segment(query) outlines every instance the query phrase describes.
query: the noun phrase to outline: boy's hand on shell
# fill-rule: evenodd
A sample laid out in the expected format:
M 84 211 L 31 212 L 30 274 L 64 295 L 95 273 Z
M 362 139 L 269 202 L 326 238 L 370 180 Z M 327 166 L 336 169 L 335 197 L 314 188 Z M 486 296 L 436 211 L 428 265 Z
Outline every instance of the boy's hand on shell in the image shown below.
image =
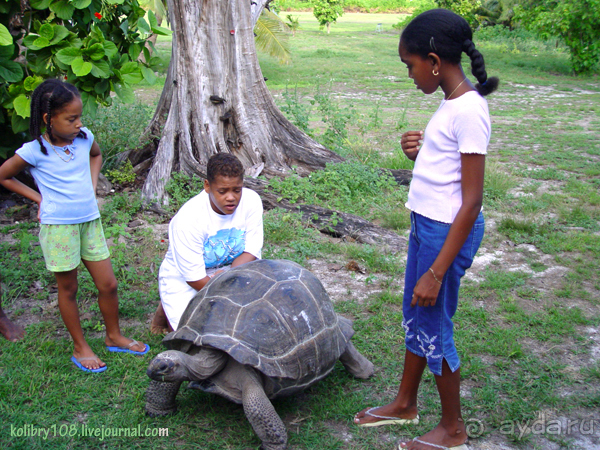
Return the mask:
M 423 131 L 406 131 L 402 136 L 401 141 L 401 145 L 402 149 L 405 154 L 409 159 L 414 160 L 419 152 L 423 137 Z

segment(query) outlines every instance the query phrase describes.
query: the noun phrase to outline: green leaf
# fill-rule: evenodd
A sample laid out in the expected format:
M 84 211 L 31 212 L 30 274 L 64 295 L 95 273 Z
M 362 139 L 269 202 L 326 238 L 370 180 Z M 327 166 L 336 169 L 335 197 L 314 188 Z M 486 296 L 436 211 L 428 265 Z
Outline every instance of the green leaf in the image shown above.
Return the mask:
M 141 52 L 142 47 L 141 45 L 137 43 L 133 43 L 129 48 L 128 53 L 132 61 L 137 61 L 139 56 Z
M 118 49 L 116 45 L 112 42 L 110 41 L 106 41 L 101 45 L 103 45 L 105 53 L 109 58 L 111 58 L 117 54 L 118 54 Z
M 122 77 L 123 81 L 128 84 L 133 85 L 131 84 L 136 84 L 142 81 L 143 77 L 140 70 L 139 66 L 137 62 L 128 62 L 123 65 L 120 70 Z
M 0 60 L 0 80 L 9 82 L 10 83 L 15 83 L 19 81 L 23 78 L 23 70 L 20 64 L 16 63 L 17 62 L 1 59 Z
M 31 49 L 33 45 L 33 42 L 39 37 L 36 35 L 31 34 L 23 38 L 23 45 L 26 47 Z
M 153 70 L 147 67 L 143 66 L 141 70 L 143 77 L 148 83 L 152 85 L 155 83 L 157 78 Z
M 162 63 L 162 62 L 161 58 L 154 56 L 150 59 L 149 65 L 152 67 L 159 67 Z
M 14 45 L 9 45 L 7 46 L 0 46 L 0 59 L 12 59 L 14 52 L 15 48 Z
M 128 34 L 129 26 L 129 22 L 126 18 L 120 25 L 119 27 L 126 36 Z
M 106 3 L 115 5 L 119 5 L 124 3 L 124 0 L 106 0 Z
M 108 80 L 105 79 L 95 84 L 94 91 L 99 95 L 103 96 L 108 92 L 106 91 L 110 91 L 110 85 Z M 93 74 L 93 69 L 92 72 Z
M 30 4 L 32 8 L 39 10 L 43 10 L 48 9 L 50 4 L 53 0 L 30 0 Z
M 43 78 L 38 76 L 32 77 L 34 76 L 28 76 L 24 81 L 23 86 L 25 90 L 30 92 L 34 91 L 37 86 L 43 82 Z
M 84 76 L 90 73 L 93 67 L 91 62 L 85 61 L 80 57 L 75 58 L 71 64 L 71 68 L 74 74 L 79 77 Z
M 138 21 L 138 27 L 139 31 L 145 34 L 150 34 L 151 32 L 151 28 L 147 21 L 143 18 L 140 18 Z
M 0 46 L 5 46 L 12 45 L 13 41 L 13 40 L 12 36 L 8 30 L 4 25 L 0 24 Z
M 88 7 L 91 4 L 92 0 L 71 0 L 72 5 L 77 9 L 84 9 Z
M 100 60 L 101 59 L 105 56 L 105 52 L 103 44 L 97 43 L 91 46 L 83 51 L 83 53 L 87 55 L 91 60 L 96 61 Z
M 156 27 L 158 26 L 158 22 L 154 13 L 150 10 L 149 12 L 148 10 L 148 16 L 151 28 L 152 27 Z
M 172 34 L 172 31 L 166 28 L 162 27 L 159 26 L 156 18 L 153 12 L 152 11 L 148 11 L 148 17 L 150 22 L 151 30 L 154 34 L 160 35 L 167 36 Z
M 50 10 L 55 12 L 56 16 L 64 20 L 69 20 L 72 18 L 75 8 L 68 0 L 55 0 L 50 5 Z
M 59 25 L 54 24 L 53 27 L 54 36 L 50 41 L 50 45 L 54 45 L 66 38 L 70 33 L 68 29 L 66 27 Z
M 133 103 L 135 100 L 133 89 L 128 86 L 118 83 L 114 85 L 114 90 L 117 95 L 122 102 L 126 103 Z
M 54 36 L 54 30 L 52 25 L 47 23 L 44 23 L 40 28 L 39 33 L 40 37 L 46 38 L 49 42 Z
M 47 38 L 39 36 L 33 43 L 33 46 L 38 48 L 36 49 L 42 49 L 49 46 L 50 44 L 49 40 Z
M 12 114 L 11 119 L 11 124 L 12 130 L 14 134 L 26 131 L 29 129 L 29 120 L 20 116 L 17 114 Z
M 92 66 L 91 73 L 94 76 L 98 78 L 106 78 L 110 77 L 111 72 L 109 64 L 103 60 L 92 62 Z
M 96 116 L 98 108 L 98 104 L 95 97 L 85 92 L 81 92 L 81 97 L 83 105 L 83 115 L 85 116 L 94 118 Z
M 4 159 L 8 159 L 13 152 L 13 151 L 10 147 L 6 147 L 0 146 L 0 158 Z M 0 115 L 0 122 L 1 123 L 3 123 L 3 120 L 1 120 L 2 119 Z
M 14 99 L 13 104 L 16 114 L 24 118 L 30 117 L 30 99 L 25 96 L 26 95 L 21 94 L 16 98 Z
M 81 58 L 82 54 L 82 50 L 72 47 L 68 47 L 61 50 L 56 53 L 56 59 L 64 64 L 71 65 L 76 58 Z

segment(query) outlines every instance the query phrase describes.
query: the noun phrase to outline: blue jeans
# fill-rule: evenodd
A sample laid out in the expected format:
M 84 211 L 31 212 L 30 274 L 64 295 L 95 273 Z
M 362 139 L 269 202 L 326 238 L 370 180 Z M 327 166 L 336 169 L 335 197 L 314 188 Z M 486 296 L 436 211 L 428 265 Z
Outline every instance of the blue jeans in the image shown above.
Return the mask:
M 442 279 L 442 285 L 435 306 L 422 307 L 418 306 L 410 307 L 415 286 L 420 277 L 427 272 L 437 257 L 445 241 L 451 225 L 433 220 L 412 212 L 410 233 L 403 302 L 403 327 L 405 331 L 405 343 L 407 350 L 426 359 L 431 372 L 437 375 L 442 375 L 442 364 L 444 357 L 453 373 L 459 368 L 460 362 L 453 338 L 453 325 L 452 318 L 457 309 L 459 288 L 461 279 L 470 266 L 483 238 L 485 224 L 483 214 L 479 214 L 465 243 Z

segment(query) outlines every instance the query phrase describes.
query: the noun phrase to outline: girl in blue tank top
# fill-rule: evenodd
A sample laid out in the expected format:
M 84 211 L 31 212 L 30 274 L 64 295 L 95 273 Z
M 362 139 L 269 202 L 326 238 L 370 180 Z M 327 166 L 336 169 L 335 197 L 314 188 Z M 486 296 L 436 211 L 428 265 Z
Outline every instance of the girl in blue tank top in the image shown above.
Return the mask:
M 49 79 L 40 84 L 33 93 L 31 99 L 30 133 L 34 140 L 25 144 L 0 167 L 0 182 L 4 187 L 37 203 L 40 223 L 40 242 L 48 270 L 54 273 L 58 287 L 58 304 L 61 316 L 73 340 L 74 349 L 71 361 L 84 372 L 103 372 L 108 367 L 92 350 L 83 336 L 76 299 L 78 287 L 77 268 L 82 261 L 98 289 L 98 302 L 106 327 L 105 343 L 108 351 L 129 353 L 141 355 L 148 352 L 149 346 L 122 336 L 119 325 L 117 285 L 103 231 L 95 195 L 98 178 L 102 163 L 101 151 L 91 132 L 82 125 L 81 119 L 83 106 L 79 92 L 74 86 L 56 79 Z M 18 181 L 15 176 L 28 168 L 37 185 L 39 192 Z

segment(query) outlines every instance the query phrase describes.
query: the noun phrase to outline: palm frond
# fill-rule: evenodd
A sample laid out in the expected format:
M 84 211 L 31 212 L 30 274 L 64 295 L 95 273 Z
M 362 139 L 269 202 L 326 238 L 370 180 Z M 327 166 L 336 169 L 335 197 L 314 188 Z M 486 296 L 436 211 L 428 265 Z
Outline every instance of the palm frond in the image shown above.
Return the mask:
M 275 14 L 267 10 L 263 10 L 254 30 L 256 34 L 255 41 L 256 48 L 260 51 L 264 52 L 277 59 L 283 64 L 289 63 L 291 56 L 289 49 L 289 27 Z

